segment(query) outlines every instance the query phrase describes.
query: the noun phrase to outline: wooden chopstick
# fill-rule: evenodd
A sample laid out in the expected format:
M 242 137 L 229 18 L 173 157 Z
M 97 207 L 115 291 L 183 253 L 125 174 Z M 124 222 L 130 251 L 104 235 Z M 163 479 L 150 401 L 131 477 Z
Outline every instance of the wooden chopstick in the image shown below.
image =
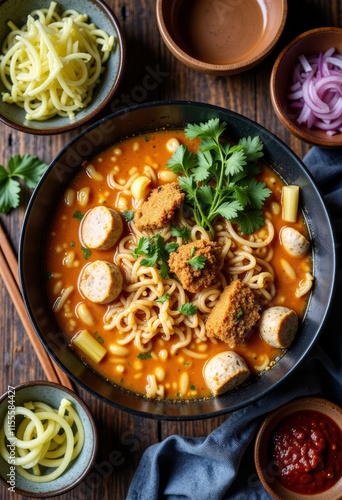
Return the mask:
M 18 267 L 18 263 L 12 248 L 8 240 L 0 221 L 0 273 L 11 298 L 14 304 L 27 334 L 35 351 L 46 376 L 49 381 L 61 384 L 69 389 L 74 390 L 69 378 L 49 356 L 44 348 L 35 332 L 27 314 L 26 310 L 20 290 Z

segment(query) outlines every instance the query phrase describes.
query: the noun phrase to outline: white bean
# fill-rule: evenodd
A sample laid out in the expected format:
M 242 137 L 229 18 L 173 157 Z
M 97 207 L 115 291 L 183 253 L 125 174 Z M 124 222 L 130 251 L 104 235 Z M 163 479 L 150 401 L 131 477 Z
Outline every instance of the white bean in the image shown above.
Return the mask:
M 177 138 L 171 138 L 167 141 L 166 146 L 167 150 L 172 153 L 176 151 L 177 148 L 180 144 Z
M 152 184 L 151 180 L 149 177 L 143 176 L 138 176 L 133 182 L 131 186 L 131 190 L 132 196 L 136 199 L 140 199 L 147 198 L 151 190 Z

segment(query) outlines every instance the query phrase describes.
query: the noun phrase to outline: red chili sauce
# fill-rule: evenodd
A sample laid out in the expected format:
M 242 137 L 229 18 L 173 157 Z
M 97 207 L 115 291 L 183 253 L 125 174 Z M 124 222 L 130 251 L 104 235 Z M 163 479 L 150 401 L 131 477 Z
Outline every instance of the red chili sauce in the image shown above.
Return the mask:
M 309 410 L 302 410 L 289 415 L 280 422 L 274 431 L 271 448 L 271 459 L 274 466 L 274 472 L 280 483 L 291 491 L 303 494 L 316 494 L 328 490 L 342 477 L 342 432 L 332 419 L 317 411 Z

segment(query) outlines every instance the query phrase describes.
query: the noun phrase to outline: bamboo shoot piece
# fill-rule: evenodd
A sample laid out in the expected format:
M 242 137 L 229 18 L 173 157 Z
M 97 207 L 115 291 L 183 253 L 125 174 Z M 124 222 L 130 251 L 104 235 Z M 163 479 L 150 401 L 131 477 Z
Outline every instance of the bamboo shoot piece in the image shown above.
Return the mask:
M 96 363 L 99 363 L 103 358 L 106 355 L 107 351 L 89 332 L 89 331 L 84 329 L 79 332 L 73 337 L 72 342 L 79 349 Z
M 282 188 L 281 205 L 282 203 L 282 220 L 289 222 L 296 222 L 297 220 L 299 199 L 299 186 L 293 185 L 287 185 Z

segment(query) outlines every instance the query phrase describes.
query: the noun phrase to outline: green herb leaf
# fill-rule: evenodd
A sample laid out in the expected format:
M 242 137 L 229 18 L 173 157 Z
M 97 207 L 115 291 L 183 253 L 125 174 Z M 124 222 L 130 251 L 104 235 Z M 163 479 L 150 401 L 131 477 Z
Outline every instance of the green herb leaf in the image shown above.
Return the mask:
M 95 338 L 99 341 L 98 342 L 102 344 L 103 342 L 104 344 L 104 340 L 103 337 L 99 335 L 97 331 L 95 331 L 94 334 Z
M 159 233 L 149 238 L 143 237 L 139 239 L 138 244 L 132 254 L 135 257 L 144 256 L 140 263 L 142 265 L 148 267 L 158 267 L 160 275 L 164 280 L 167 277 L 169 270 L 168 260 L 171 252 L 177 251 L 178 245 L 176 242 L 165 243 L 163 238 Z
M 16 154 L 8 161 L 8 170 L 6 170 L 4 166 L 0 165 L 0 212 L 4 213 L 8 213 L 10 209 L 15 208 L 19 205 L 20 199 L 21 185 L 15 178 L 22 179 L 25 184 L 30 188 L 34 188 L 48 165 L 37 158 L 38 157 L 27 154 L 22 155 Z
M 237 313 L 235 317 L 235 321 L 239 321 L 243 316 L 244 312 L 243 314 L 243 310 L 239 310 L 239 312 Z
M 81 246 L 81 250 L 83 254 L 84 259 L 87 260 L 91 256 L 92 252 L 91 250 L 85 247 Z
M 162 303 L 162 304 L 166 302 L 166 300 L 171 296 L 167 293 L 166 293 L 160 297 L 157 300 L 156 298 L 156 302 L 161 303 Z
M 134 220 L 134 210 L 127 210 L 123 212 L 123 215 L 126 221 L 129 222 Z
M 195 314 L 197 310 L 197 307 L 193 304 L 189 302 L 188 303 L 182 304 L 179 309 L 179 312 L 182 314 L 186 315 L 191 316 Z
M 186 242 L 184 243 L 188 243 L 190 236 L 191 232 L 190 229 L 184 226 L 180 228 L 179 228 L 175 226 L 171 226 L 171 235 L 175 237 L 179 237 L 183 239 Z
M 190 265 L 195 269 L 202 269 L 205 267 L 206 261 L 207 260 L 205 256 L 200 255 L 196 256 L 187 261 L 189 265 Z
M 139 359 L 144 360 L 151 358 L 152 358 L 152 356 L 150 352 L 142 353 L 141 351 L 137 356 Z
M 34 188 L 47 167 L 47 164 L 38 159 L 38 157 L 25 154 L 22 156 L 16 154 L 9 160 L 8 167 L 11 176 L 15 176 L 23 179 L 26 183 L 29 188 Z
M 214 234 L 213 221 L 219 215 L 240 225 L 240 230 L 247 234 L 253 232 L 264 224 L 262 213 L 255 210 L 261 210 L 266 199 L 272 193 L 263 183 L 257 181 L 255 177 L 261 170 L 256 162 L 263 154 L 263 145 L 259 137 L 249 137 L 241 139 L 238 144 L 231 146 L 227 141 L 223 142 L 221 136 L 228 125 L 217 118 L 198 124 L 189 124 L 185 129 L 186 136 L 190 139 L 200 138 L 199 149 L 195 155 L 188 150 L 184 145 L 179 146 L 167 164 L 167 168 L 172 169 L 175 174 L 179 175 L 179 183 L 185 195 L 185 203 L 192 212 L 197 224 Z
M 73 218 L 80 220 L 82 220 L 83 216 L 84 215 L 80 212 L 82 211 L 76 210 L 73 215 Z

